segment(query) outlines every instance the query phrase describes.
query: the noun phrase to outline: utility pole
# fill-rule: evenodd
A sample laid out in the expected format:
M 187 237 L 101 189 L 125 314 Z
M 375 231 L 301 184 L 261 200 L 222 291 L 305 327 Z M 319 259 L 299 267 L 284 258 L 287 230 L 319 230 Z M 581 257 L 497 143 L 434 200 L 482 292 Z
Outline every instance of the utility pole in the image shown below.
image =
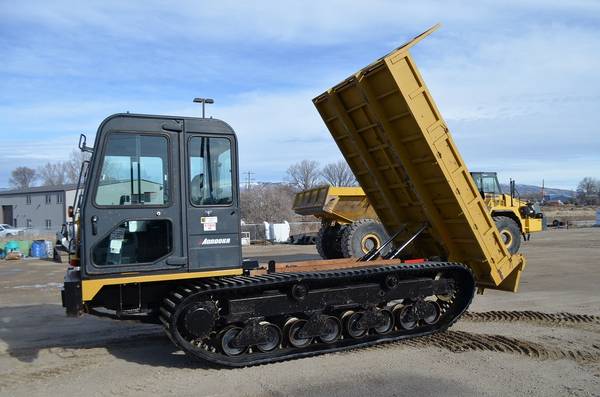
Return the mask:
M 249 171 L 244 173 L 246 176 L 246 189 L 249 190 L 251 185 L 251 183 L 255 180 L 251 177 L 256 173 Z
M 542 179 L 541 195 L 541 199 L 540 202 L 543 203 L 544 201 L 544 179 Z

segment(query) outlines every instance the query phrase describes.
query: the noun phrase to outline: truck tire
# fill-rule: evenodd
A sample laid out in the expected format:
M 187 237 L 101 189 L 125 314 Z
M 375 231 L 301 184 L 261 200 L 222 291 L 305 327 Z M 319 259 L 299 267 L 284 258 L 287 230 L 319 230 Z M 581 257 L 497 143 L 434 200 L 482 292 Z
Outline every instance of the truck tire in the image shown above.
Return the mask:
M 316 247 L 319 254 L 323 259 L 335 259 L 342 258 L 341 248 L 339 243 L 340 239 L 339 236 L 340 232 L 343 228 L 338 224 L 332 225 L 322 226 L 319 231 L 316 241 Z
M 372 248 L 381 246 L 389 237 L 382 224 L 376 220 L 370 219 L 360 219 L 347 226 L 343 233 L 341 241 L 341 248 L 343 256 L 347 258 L 352 257 L 360 257 L 369 252 Z M 381 254 L 385 254 L 391 249 L 387 246 Z
M 500 233 L 502 239 L 506 246 L 508 250 L 511 254 L 516 254 L 519 250 L 521 243 L 521 236 L 520 229 L 517 223 L 512 219 L 508 217 L 504 216 L 497 216 L 493 218 Z

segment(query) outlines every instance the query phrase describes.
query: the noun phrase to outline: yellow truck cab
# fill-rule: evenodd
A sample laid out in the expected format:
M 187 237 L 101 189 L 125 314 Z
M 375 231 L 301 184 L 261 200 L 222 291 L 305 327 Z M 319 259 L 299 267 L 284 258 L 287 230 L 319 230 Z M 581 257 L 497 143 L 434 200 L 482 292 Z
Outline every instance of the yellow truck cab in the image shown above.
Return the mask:
M 493 218 L 508 249 L 511 253 L 515 253 L 519 250 L 521 242 L 519 234 L 522 235 L 525 240 L 529 240 L 530 233 L 542 231 L 544 227 L 543 214 L 538 205 L 532 202 L 520 199 L 517 193 L 514 180 L 510 180 L 510 194 L 503 193 L 497 177 L 497 172 L 470 172 Z

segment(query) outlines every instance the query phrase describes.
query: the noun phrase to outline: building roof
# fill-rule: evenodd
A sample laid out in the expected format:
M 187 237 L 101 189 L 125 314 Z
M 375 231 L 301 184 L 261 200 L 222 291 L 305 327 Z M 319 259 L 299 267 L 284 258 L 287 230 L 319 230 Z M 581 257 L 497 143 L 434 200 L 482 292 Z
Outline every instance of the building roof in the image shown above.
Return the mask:
M 64 184 L 66 185 L 50 186 L 46 186 L 32 187 L 25 189 L 0 190 L 0 196 L 7 195 L 13 195 L 35 193 L 55 192 L 62 191 L 74 190 L 77 188 L 77 184 Z

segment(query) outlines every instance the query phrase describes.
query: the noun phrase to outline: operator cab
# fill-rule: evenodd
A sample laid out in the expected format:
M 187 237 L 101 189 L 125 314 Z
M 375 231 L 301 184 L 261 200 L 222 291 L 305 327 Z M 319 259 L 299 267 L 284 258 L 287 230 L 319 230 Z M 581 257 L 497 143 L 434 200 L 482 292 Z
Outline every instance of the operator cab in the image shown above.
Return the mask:
M 114 274 L 166 271 L 171 272 L 189 272 L 241 267 L 240 223 L 237 170 L 237 141 L 234 131 L 225 122 L 210 118 L 191 118 L 122 114 L 107 117 L 99 128 L 81 205 L 83 232 L 80 252 L 82 277 L 90 277 Z
M 470 172 L 475 182 L 477 187 L 483 198 L 487 195 L 501 195 L 502 191 L 498 180 L 496 172 Z

